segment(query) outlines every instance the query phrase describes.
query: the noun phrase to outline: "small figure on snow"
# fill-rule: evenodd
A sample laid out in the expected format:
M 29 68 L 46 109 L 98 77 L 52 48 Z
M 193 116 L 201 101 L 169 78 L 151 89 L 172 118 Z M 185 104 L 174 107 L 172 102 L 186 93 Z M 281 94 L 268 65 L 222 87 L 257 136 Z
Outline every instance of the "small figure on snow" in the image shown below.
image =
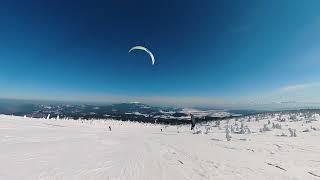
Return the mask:
M 112 131 L 111 126 L 109 126 L 109 131 Z
M 196 120 L 193 114 L 190 114 L 191 118 L 191 130 L 193 130 L 195 126 L 196 122 Z

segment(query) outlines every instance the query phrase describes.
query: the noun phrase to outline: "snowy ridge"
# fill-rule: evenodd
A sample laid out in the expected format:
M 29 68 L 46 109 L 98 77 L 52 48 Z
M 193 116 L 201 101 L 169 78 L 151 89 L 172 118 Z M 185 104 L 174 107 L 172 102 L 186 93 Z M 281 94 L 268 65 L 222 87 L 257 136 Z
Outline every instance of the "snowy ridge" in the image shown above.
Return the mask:
M 232 115 L 232 113 L 226 111 L 214 110 L 201 110 L 190 108 L 185 108 L 180 111 L 182 113 L 188 114 L 192 114 L 197 117 L 206 117 L 204 116 L 213 117 L 228 117 Z
M 320 114 L 301 113 L 291 114 L 271 114 L 232 118 L 220 121 L 197 124 L 195 131 L 190 131 L 189 125 L 169 126 L 165 125 L 109 120 L 85 120 L 37 119 L 0 115 L 0 179 L 66 179 L 70 180 L 87 179 L 147 180 L 152 179 L 171 179 L 175 180 L 186 179 L 235 179 L 319 179 L 320 171 L 320 163 L 319 159 L 320 149 L 319 141 L 320 137 Z M 112 132 L 107 128 L 111 126 Z

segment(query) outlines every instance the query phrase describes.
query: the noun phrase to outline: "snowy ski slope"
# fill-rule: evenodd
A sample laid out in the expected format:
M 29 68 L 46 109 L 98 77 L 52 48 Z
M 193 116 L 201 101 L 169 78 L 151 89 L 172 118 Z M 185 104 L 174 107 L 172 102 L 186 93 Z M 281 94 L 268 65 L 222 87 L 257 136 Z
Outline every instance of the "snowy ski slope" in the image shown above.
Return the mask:
M 192 180 L 221 179 L 235 180 L 246 179 L 298 179 L 305 180 L 320 179 L 320 119 L 318 115 L 314 115 L 311 121 L 303 117 L 292 120 L 288 116 L 278 115 L 267 117 L 248 117 L 223 121 L 219 124 L 214 122 L 198 125 L 194 133 L 189 126 L 169 126 L 107 120 L 82 121 L 70 120 L 55 120 L 35 119 L 12 116 L 0 115 L 0 180 L 33 180 L 37 179 L 50 180 L 62 179 L 67 180 L 97 180 L 101 179 L 120 180 L 183 180 L 188 179 Z M 226 138 L 226 127 L 232 129 L 230 142 Z M 296 129 L 297 137 L 291 137 L 288 128 Z M 281 125 L 281 129 L 272 128 L 272 122 Z M 247 129 L 241 132 L 241 124 Z M 113 129 L 110 133 L 108 125 Z

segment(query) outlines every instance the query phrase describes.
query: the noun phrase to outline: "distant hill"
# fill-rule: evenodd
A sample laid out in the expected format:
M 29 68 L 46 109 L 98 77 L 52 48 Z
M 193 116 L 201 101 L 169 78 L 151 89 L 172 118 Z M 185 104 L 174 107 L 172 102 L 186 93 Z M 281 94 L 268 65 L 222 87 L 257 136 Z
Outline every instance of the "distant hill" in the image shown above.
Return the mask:
M 237 115 L 239 114 L 222 110 L 204 110 L 185 108 L 159 107 L 146 105 L 138 102 L 128 103 L 122 103 L 106 105 L 79 104 L 59 103 L 25 102 L 27 101 L 12 101 L 6 100 L 4 101 L 0 101 L 0 113 L 3 114 L 33 117 L 36 118 L 45 118 L 50 114 L 51 119 L 52 118 L 84 119 L 103 119 L 110 118 L 125 121 L 132 121 L 156 123 L 177 124 L 186 123 L 190 123 L 190 114 L 194 114 L 199 121 L 206 121 L 220 119 Z

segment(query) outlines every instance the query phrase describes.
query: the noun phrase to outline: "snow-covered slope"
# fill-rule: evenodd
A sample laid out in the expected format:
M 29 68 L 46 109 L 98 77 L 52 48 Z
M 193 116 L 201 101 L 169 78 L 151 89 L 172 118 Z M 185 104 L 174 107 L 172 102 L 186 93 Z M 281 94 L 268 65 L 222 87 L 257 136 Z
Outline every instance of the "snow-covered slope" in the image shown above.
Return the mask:
M 130 180 L 171 179 L 175 180 L 184 179 L 313 179 L 319 179 L 320 173 L 320 125 L 319 116 L 315 116 L 311 122 L 305 119 L 293 120 L 281 115 L 271 116 L 264 119 L 252 117 L 226 120 L 219 123 L 214 122 L 197 126 L 195 133 L 189 130 L 190 126 L 168 126 L 107 120 L 93 121 L 55 120 L 33 119 L 1 115 L 0 120 L 0 179 L 10 180 L 33 179 L 64 179 L 68 180 L 91 179 L 95 180 L 104 179 L 126 179 Z M 288 137 L 289 133 L 288 128 L 296 129 L 297 137 Z M 225 138 L 227 127 L 232 130 L 230 142 Z M 281 129 L 277 128 L 272 128 L 272 123 L 281 125 Z M 112 132 L 107 127 L 111 126 Z

